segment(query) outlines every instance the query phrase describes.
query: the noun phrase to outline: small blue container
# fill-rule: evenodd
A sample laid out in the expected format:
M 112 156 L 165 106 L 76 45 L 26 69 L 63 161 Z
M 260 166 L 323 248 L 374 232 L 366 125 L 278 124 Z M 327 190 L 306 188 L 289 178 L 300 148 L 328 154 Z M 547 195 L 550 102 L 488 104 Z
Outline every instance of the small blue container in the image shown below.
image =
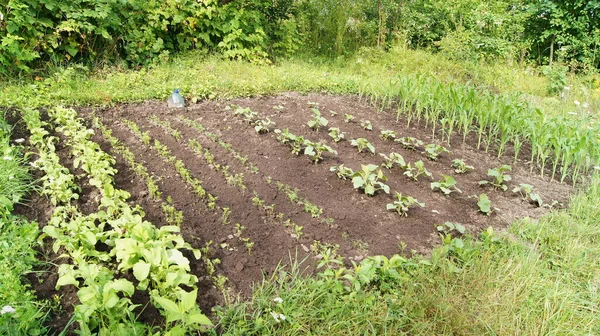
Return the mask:
M 184 98 L 180 95 L 179 90 L 180 89 L 175 89 L 171 95 L 170 96 L 167 102 L 169 108 L 181 108 L 185 107 L 185 102 Z

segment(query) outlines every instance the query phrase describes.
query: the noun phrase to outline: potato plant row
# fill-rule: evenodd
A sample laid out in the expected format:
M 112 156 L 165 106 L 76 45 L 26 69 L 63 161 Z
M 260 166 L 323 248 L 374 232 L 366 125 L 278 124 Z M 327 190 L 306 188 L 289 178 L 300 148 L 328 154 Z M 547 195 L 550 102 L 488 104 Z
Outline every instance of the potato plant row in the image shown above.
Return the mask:
M 149 328 L 135 321 L 134 310 L 137 306 L 132 303 L 130 298 L 136 290 L 148 292 L 152 302 L 166 318 L 165 334 L 180 335 L 193 330 L 200 330 L 211 324 L 196 304 L 197 290 L 195 286 L 197 278 L 189 273 L 189 260 L 182 255 L 181 249 L 190 250 L 198 257 L 200 253 L 183 241 L 182 237 L 176 234 L 180 229 L 175 226 L 166 226 L 159 229 L 143 219 L 143 210 L 130 207 L 126 201 L 130 194 L 114 187 L 113 175 L 117 172 L 113 167 L 114 159 L 100 149 L 98 144 L 89 139 L 93 131 L 86 129 L 74 110 L 56 108 L 49 111 L 49 115 L 58 126 L 56 130 L 64 136 L 74 157 L 74 167 L 79 167 L 85 172 L 90 183 L 100 191 L 99 210 L 89 215 L 82 215 L 75 205 L 67 203 L 56 208 L 50 222 L 44 229 L 44 234 L 55 239 L 54 252 L 63 251 L 74 263 L 60 265 L 57 287 L 72 285 L 77 287 L 80 304 L 76 307 L 75 316 L 83 334 L 98 332 L 102 334 L 127 334 L 138 333 Z M 25 119 L 29 129 L 40 141 L 31 142 L 42 152 L 53 150 L 39 130 L 39 114 L 24 112 Z M 116 278 L 116 273 L 134 275 L 135 283 L 123 277 Z M 98 242 L 109 247 L 106 251 L 96 249 Z M 52 175 L 52 170 L 46 169 L 47 163 L 37 163 Z M 193 289 L 187 292 L 182 285 Z

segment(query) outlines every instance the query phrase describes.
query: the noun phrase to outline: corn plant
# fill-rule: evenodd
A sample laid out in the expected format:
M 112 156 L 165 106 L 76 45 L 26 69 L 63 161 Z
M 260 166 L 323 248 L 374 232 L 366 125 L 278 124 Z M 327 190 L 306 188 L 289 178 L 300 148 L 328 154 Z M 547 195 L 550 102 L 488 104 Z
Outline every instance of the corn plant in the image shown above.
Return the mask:
M 385 184 L 381 181 L 387 181 L 387 177 L 383 173 L 377 165 L 370 164 L 368 165 L 361 165 L 361 170 L 357 171 L 356 170 L 352 176 L 353 185 L 355 189 L 362 189 L 366 194 L 371 196 L 374 195 L 377 190 L 383 190 L 384 192 L 389 194 L 390 189 L 388 185 Z
M 355 147 L 357 147 L 359 153 L 366 149 L 368 149 L 374 156 L 375 152 L 375 148 L 367 139 L 363 138 L 358 138 L 356 139 L 352 139 L 351 141 L 351 145 Z
M 330 167 L 330 171 L 335 172 L 338 177 L 339 178 L 345 180 L 351 177 L 354 173 L 354 171 L 350 168 L 346 167 L 342 164 L 339 165 Z
M 408 212 L 410 207 L 414 205 L 417 205 L 421 207 L 425 207 L 425 204 L 420 202 L 416 199 L 410 196 L 403 196 L 400 192 L 395 192 L 394 198 L 395 196 L 396 200 L 392 203 L 388 203 L 386 206 L 387 210 L 393 210 L 406 217 L 408 216 Z
M 445 147 L 435 144 L 427 144 L 429 145 L 425 146 L 425 151 L 426 155 L 429 159 L 433 161 L 437 161 L 439 157 L 440 154 L 445 153 L 450 153 Z
M 267 117 L 263 120 L 264 119 L 259 119 L 254 122 L 255 127 L 254 128 L 257 133 L 262 134 L 270 132 L 270 128 L 275 126 L 275 123 L 272 121 Z
M 311 108 L 311 111 L 312 109 L 314 115 L 312 120 L 308 121 L 308 126 L 312 129 L 317 132 L 319 131 L 320 127 L 326 127 L 328 124 L 328 120 L 321 116 L 321 112 L 316 108 Z
M 512 167 L 508 165 L 503 165 L 503 166 L 496 168 L 488 170 L 488 176 L 493 178 L 491 181 L 484 180 L 479 182 L 480 186 L 481 185 L 491 184 L 495 189 L 501 189 L 505 192 L 508 188 L 506 182 L 511 181 L 511 176 L 504 173 L 512 170 Z
M 395 164 L 399 165 L 403 170 L 407 165 L 402 155 L 401 155 L 397 153 L 394 152 L 390 153 L 389 157 L 381 152 L 380 156 L 384 157 L 384 162 L 382 166 L 388 169 L 392 169 L 394 164 Z
M 348 123 L 348 122 L 352 122 L 354 120 L 354 116 L 350 114 L 344 114 L 344 121 Z
M 360 123 L 361 127 L 362 127 L 366 130 L 372 131 L 373 130 L 372 123 L 368 120 L 361 120 Z
M 433 177 L 432 173 L 428 171 L 425 167 L 423 162 L 421 160 L 414 162 L 414 167 L 409 163 L 406 165 L 404 175 L 408 176 L 409 177 L 415 181 L 418 181 L 418 177 L 422 175 L 426 176 L 432 179 Z
M 322 153 L 326 152 L 337 155 L 337 151 L 326 145 L 321 142 L 313 142 L 309 140 L 305 140 L 304 145 L 306 146 L 304 150 L 304 154 L 310 157 L 310 158 L 315 164 L 322 160 Z
M 401 137 L 403 138 L 396 139 L 393 141 L 400 143 L 403 147 L 403 148 L 411 150 L 415 150 L 419 147 L 421 147 L 425 144 L 420 140 L 413 137 Z
M 341 129 L 334 127 L 332 127 L 328 129 L 329 133 L 328 133 L 329 135 L 336 143 L 344 139 L 345 135 L 344 133 L 339 130 Z
M 393 140 L 396 138 L 397 134 L 395 131 L 389 130 L 381 130 L 380 137 L 384 140 Z
M 475 168 L 471 165 L 467 165 L 464 160 L 459 159 L 455 159 L 450 167 L 454 168 L 455 173 L 459 174 L 463 174 L 471 171 Z
M 520 194 L 522 197 L 532 203 L 536 204 L 538 207 L 543 205 L 543 202 L 540 195 L 538 193 L 534 193 L 533 191 L 534 187 L 533 186 L 529 184 L 522 183 L 518 186 L 514 188 L 513 188 L 512 192 Z
M 443 179 L 437 182 L 432 182 L 431 185 L 431 189 L 433 190 L 438 189 L 445 195 L 449 195 L 453 192 L 463 193 L 462 192 L 462 191 L 456 187 L 456 181 L 453 177 L 446 175 L 442 175 Z

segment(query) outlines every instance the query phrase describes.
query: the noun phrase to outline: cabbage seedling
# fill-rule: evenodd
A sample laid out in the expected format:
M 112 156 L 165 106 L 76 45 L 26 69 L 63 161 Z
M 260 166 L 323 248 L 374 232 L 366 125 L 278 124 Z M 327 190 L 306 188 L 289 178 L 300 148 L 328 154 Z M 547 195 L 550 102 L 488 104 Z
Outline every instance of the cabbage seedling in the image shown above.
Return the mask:
M 341 129 L 334 127 L 332 127 L 328 129 L 329 131 L 329 136 L 333 138 L 334 142 L 336 142 L 336 143 L 344 139 L 345 135 L 344 133 L 339 130 Z
M 440 154 L 443 153 L 450 153 L 445 147 L 435 144 L 428 144 L 425 148 L 425 152 L 427 156 L 430 160 L 437 161 Z
M 379 154 L 384 158 L 385 162 L 381 165 L 385 167 L 385 168 L 392 169 L 394 164 L 396 164 L 400 166 L 400 167 L 404 169 L 406 167 L 406 163 L 404 159 L 400 154 L 394 152 L 390 153 L 389 158 L 388 156 L 384 154 Z
M 447 175 L 443 175 L 443 180 L 441 180 L 437 182 L 432 182 L 431 185 L 431 189 L 433 190 L 438 189 L 445 195 L 449 195 L 453 192 L 455 191 L 459 193 L 462 193 L 462 191 L 456 187 L 456 180 L 452 177 Z
M 315 108 L 310 109 L 312 110 L 314 115 L 312 120 L 308 121 L 308 126 L 312 129 L 317 132 L 319 131 L 320 127 L 326 127 L 328 124 L 328 120 L 321 116 L 321 112 L 317 109 Z
M 403 196 L 400 192 L 395 192 L 396 201 L 393 202 L 386 205 L 387 210 L 393 210 L 406 217 L 408 216 L 408 211 L 411 206 L 415 205 L 419 205 L 420 207 L 424 207 L 425 205 L 424 203 L 418 202 L 418 200 L 410 196 Z
M 377 165 L 370 164 L 368 165 L 361 165 L 361 170 L 357 171 L 356 170 L 352 176 L 353 185 L 355 189 L 360 189 L 364 190 L 365 194 L 373 196 L 377 190 L 383 190 L 384 192 L 389 194 L 390 189 L 388 185 L 385 184 L 381 181 L 387 181 L 387 177 L 383 173 Z
M 484 180 L 479 182 L 480 186 L 481 185 L 491 184 L 495 189 L 501 189 L 505 192 L 508 188 L 506 182 L 511 180 L 511 176 L 504 173 L 507 171 L 511 171 L 512 167 L 508 165 L 504 165 L 494 169 L 488 169 L 488 175 L 494 179 L 491 181 Z
M 454 171 L 458 174 L 463 174 L 469 172 L 474 169 L 474 167 L 470 165 L 467 165 L 463 160 L 459 159 L 454 159 L 451 167 L 456 169 Z
M 367 139 L 363 138 L 357 138 L 359 139 L 355 139 L 351 140 L 351 145 L 355 147 L 357 147 L 359 153 L 361 153 L 364 149 L 368 149 L 374 156 L 375 152 L 375 148 Z

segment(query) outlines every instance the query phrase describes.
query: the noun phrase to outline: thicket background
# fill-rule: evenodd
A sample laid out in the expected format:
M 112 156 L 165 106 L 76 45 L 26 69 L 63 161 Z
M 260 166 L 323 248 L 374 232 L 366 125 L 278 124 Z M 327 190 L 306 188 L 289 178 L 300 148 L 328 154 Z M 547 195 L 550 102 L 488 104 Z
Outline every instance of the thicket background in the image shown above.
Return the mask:
M 480 62 L 525 62 L 553 66 L 547 73 L 565 72 L 568 68 L 575 71 L 597 71 L 600 66 L 600 1 L 510 0 L 373 0 L 369 1 L 347 0 L 43 0 L 0 0 L 0 73 L 4 75 L 31 74 L 40 69 L 76 61 L 94 66 L 115 63 L 127 66 L 147 65 L 157 60 L 163 60 L 180 51 L 195 49 L 217 52 L 227 58 L 247 60 L 258 63 L 267 63 L 298 53 L 332 57 L 352 55 L 366 47 L 386 49 L 398 44 L 442 53 L 452 59 Z

